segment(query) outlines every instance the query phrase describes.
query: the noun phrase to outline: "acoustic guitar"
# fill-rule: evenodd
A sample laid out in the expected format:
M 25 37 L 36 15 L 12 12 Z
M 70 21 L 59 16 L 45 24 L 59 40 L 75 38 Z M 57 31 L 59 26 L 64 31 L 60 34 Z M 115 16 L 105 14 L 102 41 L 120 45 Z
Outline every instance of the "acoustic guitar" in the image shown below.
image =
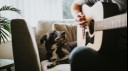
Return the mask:
M 117 4 L 111 3 L 107 3 L 98 1 L 97 3 L 96 3 L 92 6 L 91 7 L 85 4 L 82 6 L 82 10 L 85 15 L 87 20 L 86 19 L 86 24 L 91 24 L 89 25 L 88 25 L 87 29 L 80 28 L 79 24 L 77 27 L 77 45 L 80 46 L 87 46 L 97 51 L 99 51 L 102 46 L 103 48 L 103 44 L 105 43 L 109 43 L 105 45 L 109 45 L 111 46 L 112 41 L 110 41 L 114 38 L 108 38 L 112 36 L 112 34 L 108 32 L 112 32 L 114 34 L 113 30 L 115 29 L 127 27 L 127 13 L 118 15 L 119 13 L 119 8 Z M 108 35 L 110 36 L 106 38 L 107 35 Z M 107 39 L 109 41 L 104 41 Z M 84 34 L 84 38 L 83 36 Z M 114 36 L 116 36 L 115 34 Z

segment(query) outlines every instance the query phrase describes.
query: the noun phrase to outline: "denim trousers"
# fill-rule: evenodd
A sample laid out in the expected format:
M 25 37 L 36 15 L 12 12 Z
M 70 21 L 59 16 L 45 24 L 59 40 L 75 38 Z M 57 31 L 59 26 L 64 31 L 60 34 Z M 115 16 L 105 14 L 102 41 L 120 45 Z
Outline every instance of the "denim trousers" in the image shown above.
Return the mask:
M 127 71 L 127 53 L 109 53 L 109 52 L 105 54 L 104 52 L 103 54 L 101 53 L 99 54 L 98 52 L 88 47 L 76 47 L 71 53 L 69 59 L 69 60 L 71 67 L 71 71 Z

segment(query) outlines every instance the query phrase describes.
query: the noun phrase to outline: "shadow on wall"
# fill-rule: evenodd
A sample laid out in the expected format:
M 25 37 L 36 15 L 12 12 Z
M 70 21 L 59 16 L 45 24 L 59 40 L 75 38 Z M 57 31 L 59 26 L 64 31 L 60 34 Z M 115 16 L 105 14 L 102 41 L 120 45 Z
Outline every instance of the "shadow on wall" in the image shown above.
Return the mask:
M 11 41 L 8 42 L 0 44 L 0 59 L 13 59 L 12 44 Z
M 8 42 L 0 44 L 0 59 L 13 59 L 12 44 L 11 41 Z M 15 68 L 13 67 L 11 67 L 12 71 L 15 71 Z M 0 70 L 3 71 L 7 71 L 5 68 L 4 70 Z

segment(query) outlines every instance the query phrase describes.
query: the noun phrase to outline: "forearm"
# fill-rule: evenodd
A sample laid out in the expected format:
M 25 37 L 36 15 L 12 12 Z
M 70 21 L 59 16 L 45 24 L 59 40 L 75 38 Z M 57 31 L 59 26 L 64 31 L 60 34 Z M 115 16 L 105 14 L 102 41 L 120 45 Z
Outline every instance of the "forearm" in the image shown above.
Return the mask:
M 72 14 L 75 18 L 76 16 L 79 12 L 82 12 L 82 5 L 79 5 L 75 3 L 73 3 L 71 9 Z
M 91 6 L 96 2 L 99 0 L 77 0 L 75 1 L 74 1 L 72 5 L 71 10 L 73 16 L 76 17 L 76 16 L 80 11 L 82 14 L 82 6 L 83 4 L 87 4 L 87 5 Z

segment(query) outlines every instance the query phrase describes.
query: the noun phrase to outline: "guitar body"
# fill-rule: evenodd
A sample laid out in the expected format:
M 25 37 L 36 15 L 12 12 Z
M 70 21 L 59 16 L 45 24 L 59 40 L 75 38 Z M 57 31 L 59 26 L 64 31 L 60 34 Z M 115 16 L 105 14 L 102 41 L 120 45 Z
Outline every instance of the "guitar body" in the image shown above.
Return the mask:
M 99 51 L 101 47 L 105 47 L 107 44 L 108 46 L 111 41 L 106 40 L 108 41 L 105 40 L 108 39 L 109 39 L 110 35 L 108 38 L 108 34 L 109 35 L 112 33 L 108 33 L 112 31 L 113 34 L 114 31 L 113 30 L 103 31 L 95 31 L 93 32 L 95 33 L 91 34 L 88 26 L 88 29 L 85 30 L 85 34 L 86 32 L 84 39 L 82 35 L 83 33 L 81 32 L 83 32 L 79 25 L 77 27 L 77 45 L 80 46 L 86 46 L 91 48 L 97 51 Z M 85 4 L 82 6 L 82 10 L 86 17 L 87 21 L 87 23 L 90 23 L 93 19 L 94 21 L 94 22 L 100 21 L 104 19 L 118 14 L 119 12 L 119 10 L 118 5 L 111 3 L 109 3 L 101 2 L 100 1 L 98 2 L 91 7 L 89 7 L 89 6 Z M 88 37 L 89 35 L 89 39 L 93 39 L 91 40 L 93 43 L 88 42 Z M 95 27 L 95 22 L 94 24 Z

